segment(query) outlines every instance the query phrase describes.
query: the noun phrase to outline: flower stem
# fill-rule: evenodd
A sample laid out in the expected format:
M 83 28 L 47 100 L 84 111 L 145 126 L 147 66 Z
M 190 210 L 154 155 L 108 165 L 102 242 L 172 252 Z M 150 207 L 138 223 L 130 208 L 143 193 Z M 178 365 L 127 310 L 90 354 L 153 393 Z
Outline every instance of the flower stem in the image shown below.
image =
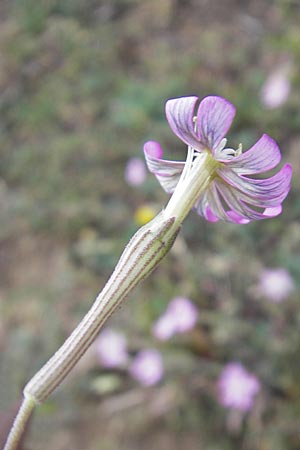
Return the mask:
M 66 377 L 97 336 L 101 327 L 136 285 L 154 269 L 171 248 L 177 236 L 182 222 L 200 195 L 206 189 L 213 178 L 218 164 L 210 154 L 207 152 L 194 159 L 191 153 L 187 169 L 174 192 L 165 210 L 160 213 L 150 222 L 137 231 L 124 250 L 114 271 L 95 301 L 91 308 L 73 332 L 60 348 L 28 383 L 24 389 L 24 400 L 9 436 L 4 450 L 15 450 L 22 436 L 27 421 L 35 405 L 44 402 L 47 398 Z
M 113 273 L 104 288 L 98 296 L 89 311 L 63 345 L 31 380 L 24 388 L 24 393 L 33 397 L 38 404 L 43 402 L 64 379 L 97 336 L 101 327 L 134 287 L 155 268 L 171 247 L 180 228 L 173 228 L 174 218 L 165 220 L 162 212 L 148 224 L 142 227 L 133 237 L 124 251 Z
M 165 209 L 165 213 L 166 217 L 170 217 L 174 216 L 176 218 L 176 222 L 181 224 L 200 196 L 207 188 L 212 180 L 216 175 L 216 170 L 219 164 L 212 156 L 209 151 L 198 154 L 195 152 L 195 159 L 190 166 L 187 172 L 184 170 L 178 183 Z
M 18 446 L 23 435 L 27 424 L 33 412 L 34 408 L 36 404 L 34 400 L 31 396 L 25 396 L 15 419 L 4 448 L 3 450 L 17 450 Z

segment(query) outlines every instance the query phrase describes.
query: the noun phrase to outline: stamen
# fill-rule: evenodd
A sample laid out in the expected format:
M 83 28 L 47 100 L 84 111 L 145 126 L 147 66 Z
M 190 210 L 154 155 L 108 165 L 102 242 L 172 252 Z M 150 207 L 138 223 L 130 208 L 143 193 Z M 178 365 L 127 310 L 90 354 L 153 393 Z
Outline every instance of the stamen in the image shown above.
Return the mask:
M 242 153 L 242 143 L 239 143 L 238 149 L 236 151 L 235 156 L 240 156 Z
M 194 132 L 198 131 L 197 130 L 197 116 L 194 116 L 193 118 L 194 128 Z
M 188 146 L 187 158 L 186 159 L 185 165 L 178 183 L 178 185 L 181 185 L 188 175 L 191 169 L 193 161 L 194 153 L 194 148 L 190 146 Z

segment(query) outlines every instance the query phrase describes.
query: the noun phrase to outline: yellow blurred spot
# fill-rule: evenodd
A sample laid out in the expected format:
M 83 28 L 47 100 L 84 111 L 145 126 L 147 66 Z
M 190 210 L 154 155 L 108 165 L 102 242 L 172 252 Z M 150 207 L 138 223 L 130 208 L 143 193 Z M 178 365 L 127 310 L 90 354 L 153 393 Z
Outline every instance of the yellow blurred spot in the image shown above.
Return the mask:
M 134 219 L 137 225 L 144 225 L 154 218 L 157 212 L 154 208 L 148 205 L 144 205 L 144 206 L 139 207 L 136 211 L 134 215 Z

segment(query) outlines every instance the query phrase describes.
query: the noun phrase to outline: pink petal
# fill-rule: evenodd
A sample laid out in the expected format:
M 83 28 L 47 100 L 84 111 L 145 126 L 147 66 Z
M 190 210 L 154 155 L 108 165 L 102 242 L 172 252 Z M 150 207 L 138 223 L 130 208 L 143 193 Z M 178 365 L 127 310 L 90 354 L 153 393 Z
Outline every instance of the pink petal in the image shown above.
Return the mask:
M 204 212 L 204 216 L 209 222 L 213 223 L 218 221 L 219 219 L 212 211 L 208 204 L 207 205 Z
M 267 208 L 265 209 L 264 214 L 267 217 L 275 217 L 281 214 L 282 210 L 282 205 L 278 205 L 278 206 Z
M 232 220 L 231 221 L 237 224 L 248 224 L 250 221 L 250 219 L 247 219 L 239 215 L 239 214 L 232 210 L 231 210 L 227 212 L 228 217 Z
M 232 222 L 236 224 L 246 224 L 250 222 L 250 221 L 245 215 L 240 212 L 236 212 L 235 208 L 239 209 L 233 203 L 227 202 L 227 197 L 222 196 L 223 201 L 222 203 L 220 193 L 217 186 L 217 183 L 214 183 L 208 197 L 210 208 L 215 212 L 216 216 L 223 220 L 228 222 Z M 224 200 L 227 205 L 227 209 L 223 206 Z
M 216 222 L 220 219 L 228 222 L 228 217 L 222 205 L 217 191 L 214 182 L 212 182 L 208 189 L 204 193 L 196 202 L 194 207 L 196 210 L 196 212 L 210 222 Z
M 232 187 L 219 180 L 211 183 L 209 188 L 204 195 L 200 197 L 195 205 L 198 214 L 204 217 L 210 222 L 212 217 L 214 222 L 221 218 L 221 220 L 238 224 L 246 224 L 253 220 L 258 220 L 273 217 L 281 213 L 281 207 L 279 203 L 273 207 L 264 208 L 264 206 L 253 202 L 251 204 L 256 207 L 259 206 L 261 211 L 253 210 L 249 205 L 249 201 L 254 200 L 251 199 L 246 202 L 241 199 L 241 193 Z
M 223 98 L 215 96 L 209 96 L 202 100 L 199 106 L 197 114 L 197 132 L 200 142 L 213 151 L 224 137 L 230 127 L 236 111 L 234 106 L 230 102 Z
M 239 192 L 230 186 L 224 184 L 216 182 L 216 185 L 220 195 L 226 203 L 229 209 L 229 211 L 233 211 L 238 214 L 241 218 L 245 219 L 254 220 L 259 220 L 264 219 L 268 217 L 274 217 L 269 215 L 271 213 L 270 208 L 267 208 L 260 212 L 251 208 L 248 203 L 249 202 L 245 203 L 239 196 Z M 229 215 L 229 220 L 232 221 L 232 215 Z M 275 211 L 278 211 L 277 207 Z M 233 220 L 236 224 L 236 220 Z M 256 205 L 251 204 L 256 207 Z
M 190 97 L 185 97 L 168 100 L 166 104 L 166 116 L 170 126 L 175 135 L 177 135 L 182 141 L 200 151 L 203 150 L 203 145 L 200 143 L 196 133 L 195 132 L 195 125 L 193 119 L 195 115 L 195 109 L 198 101 L 198 97 L 192 96 Z
M 235 170 L 239 174 L 246 174 L 244 175 L 260 173 L 270 170 L 276 166 L 281 161 L 281 156 L 279 148 L 276 142 L 272 138 L 265 134 L 250 148 L 250 149 L 241 155 L 226 161 L 227 166 Z
M 218 170 L 218 174 L 225 182 L 239 191 L 240 191 L 242 199 L 256 206 L 266 207 L 278 205 L 285 199 L 289 191 L 292 172 L 292 167 L 287 163 L 278 173 L 271 177 L 264 179 L 253 179 L 237 175 L 235 171 L 229 169 L 225 166 Z
M 161 145 L 158 142 L 154 141 L 147 141 L 144 145 L 144 151 L 148 153 L 147 154 L 148 156 L 153 158 L 160 159 L 162 158 L 163 152 Z
M 146 161 L 148 168 L 156 177 L 163 188 L 167 193 L 172 193 L 175 189 L 180 177 L 185 164 L 185 162 L 175 161 L 170 161 L 161 159 L 163 151 L 159 143 L 153 141 L 149 141 L 144 144 L 144 153 Z

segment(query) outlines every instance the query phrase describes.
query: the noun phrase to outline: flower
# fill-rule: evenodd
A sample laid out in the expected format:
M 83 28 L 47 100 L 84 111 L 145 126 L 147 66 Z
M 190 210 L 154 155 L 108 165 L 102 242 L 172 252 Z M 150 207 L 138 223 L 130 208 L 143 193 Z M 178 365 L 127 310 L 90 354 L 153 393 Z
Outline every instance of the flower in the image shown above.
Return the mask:
M 143 161 L 139 158 L 133 157 L 135 158 L 130 158 L 127 163 L 124 174 L 125 179 L 128 184 L 132 186 L 137 186 L 141 185 L 144 181 L 146 177 L 145 165 Z
M 192 206 L 197 212 L 208 220 L 214 222 L 220 219 L 236 223 L 247 223 L 254 220 L 277 216 L 282 210 L 281 204 L 289 192 L 292 168 L 288 163 L 273 176 L 263 179 L 257 179 L 252 176 L 271 170 L 281 161 L 280 151 L 276 143 L 272 138 L 265 134 L 246 152 L 242 154 L 242 144 L 236 149 L 227 147 L 225 136 L 231 124 L 235 114 L 235 107 L 224 98 L 213 96 L 206 97 L 199 103 L 198 97 L 192 96 L 168 100 L 166 104 L 166 117 L 173 132 L 184 142 L 188 145 L 188 149 L 186 161 L 171 161 L 162 159 L 163 152 L 159 143 L 151 141 L 144 144 L 144 153 L 149 170 L 154 174 L 166 192 L 173 194 L 165 210 L 167 216 L 180 216 L 181 222 Z
M 197 321 L 198 314 L 197 309 L 193 303 L 187 298 L 181 297 L 177 297 L 172 300 L 164 314 L 162 315 L 154 325 L 153 329 L 153 333 L 158 339 L 162 340 L 166 340 L 178 333 L 184 333 L 192 329 L 196 325 Z
M 145 204 L 139 207 L 138 207 L 134 214 L 134 219 L 137 225 L 144 225 L 154 218 L 156 214 L 156 210 L 150 205 Z
M 278 70 L 278 71 L 272 73 L 267 79 L 263 85 L 261 90 L 260 97 L 263 104 L 267 109 L 273 109 L 279 107 L 285 103 L 290 93 L 291 88 L 290 81 L 288 75 L 286 71 L 282 71 Z
M 137 354 L 131 365 L 129 369 L 131 376 L 145 386 L 151 386 L 159 382 L 163 376 L 164 370 L 163 361 L 160 352 L 154 349 L 144 349 Z
M 107 328 L 101 332 L 95 343 L 95 347 L 97 355 L 102 365 L 107 368 L 111 368 L 123 366 L 128 361 L 127 344 L 126 339 L 124 335 L 111 329 Z
M 258 393 L 260 389 L 260 383 L 257 377 L 246 370 L 241 363 L 232 362 L 226 365 L 221 374 L 218 381 L 218 397 L 221 405 L 228 408 L 238 410 L 244 412 L 251 410 L 254 400 L 254 398 Z
M 267 298 L 275 303 L 279 303 L 287 298 L 295 288 L 293 279 L 287 270 L 283 268 L 278 268 L 274 269 L 265 269 L 261 272 L 259 282 L 258 288 L 260 293 Z

